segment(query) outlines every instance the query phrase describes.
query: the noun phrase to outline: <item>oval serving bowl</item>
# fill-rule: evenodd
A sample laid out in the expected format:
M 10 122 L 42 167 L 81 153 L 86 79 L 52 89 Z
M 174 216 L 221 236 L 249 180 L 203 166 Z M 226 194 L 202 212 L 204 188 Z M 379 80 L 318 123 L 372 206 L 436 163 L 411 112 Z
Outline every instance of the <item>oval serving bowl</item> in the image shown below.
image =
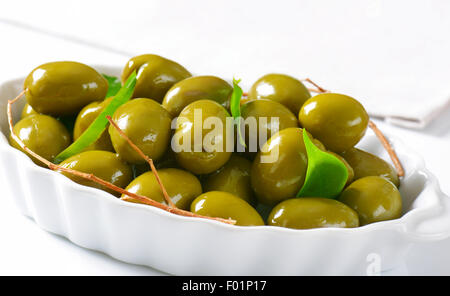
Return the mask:
M 387 271 L 402 264 L 405 254 L 412 243 L 419 241 L 432 241 L 447 238 L 450 232 L 450 199 L 440 191 L 436 178 L 425 168 L 422 158 L 396 139 L 389 136 L 405 168 L 406 173 L 400 188 L 403 200 L 403 216 L 399 219 L 376 223 L 353 229 L 326 228 L 305 230 L 296 230 L 270 226 L 250 227 L 233 226 L 210 220 L 178 216 L 150 206 L 122 201 L 103 191 L 77 184 L 60 174 L 35 165 L 26 155 L 10 146 L 7 139 L 9 134 L 6 112 L 6 103 L 21 91 L 24 77 L 6 82 L 0 85 L 0 142 L 0 168 L 3 172 L 7 191 L 24 215 L 31 217 L 41 228 L 67 238 L 79 246 L 103 252 L 119 260 L 135 264 L 146 265 L 174 275 L 365 275 L 369 271 L 372 258 L 377 255 L 380 271 Z M 369 131 L 358 146 L 387 160 L 387 155 L 374 135 Z M 17 122 L 25 100 L 23 98 L 13 106 L 13 116 Z M 118 75 L 120 68 L 96 67 L 100 72 L 112 75 Z

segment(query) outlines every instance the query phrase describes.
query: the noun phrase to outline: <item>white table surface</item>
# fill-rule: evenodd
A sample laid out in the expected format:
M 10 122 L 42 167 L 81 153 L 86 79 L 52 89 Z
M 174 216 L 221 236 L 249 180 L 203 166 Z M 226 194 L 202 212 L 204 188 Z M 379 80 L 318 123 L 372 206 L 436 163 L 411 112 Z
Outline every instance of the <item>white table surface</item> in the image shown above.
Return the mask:
M 241 2 L 229 1 L 214 5 L 204 1 L 194 1 L 190 6 L 178 1 L 168 3 L 160 1 L 146 2 L 145 9 L 137 9 L 134 1 L 127 1 L 128 5 L 124 8 L 114 1 L 89 2 L 84 8 L 79 2 L 43 1 L 26 2 L 16 1 L 14 3 L 2 4 L 0 11 L 0 36 L 2 45 L 0 51 L 0 82 L 16 77 L 26 75 L 35 65 L 54 60 L 74 60 L 90 64 L 124 65 L 128 58 L 136 54 L 152 52 L 169 56 L 190 68 L 198 69 L 197 73 L 206 73 L 229 77 L 237 74 L 249 81 L 277 67 L 280 72 L 308 75 L 333 87 L 347 89 L 356 93 L 362 91 L 350 83 L 331 78 L 333 73 L 342 73 L 344 64 L 352 61 L 345 59 L 339 67 L 332 59 L 343 53 L 344 48 L 332 55 L 325 55 L 325 62 L 333 65 L 325 75 L 323 69 L 311 67 L 321 61 L 320 57 L 311 52 L 312 62 L 306 63 L 307 68 L 297 72 L 285 58 L 296 54 L 294 49 L 268 43 L 272 37 L 274 43 L 299 46 L 291 42 L 293 37 L 271 31 L 270 22 L 282 21 L 282 15 L 264 14 L 267 24 L 261 27 L 266 31 L 259 32 L 251 5 L 241 6 Z M 10 196 L 5 191 L 0 197 L 0 275 L 162 275 L 163 273 L 150 268 L 122 263 L 103 254 L 78 247 L 66 239 L 43 231 L 31 220 L 19 214 Z M 445 193 L 450 194 L 450 109 L 423 130 L 410 130 L 379 123 L 379 127 L 396 135 L 424 157 L 428 167 L 438 178 Z M 413 246 L 403 265 L 387 274 L 432 275 L 450 275 L 450 240 Z M 366 17 L 376 14 L 385 1 L 363 1 L 357 9 L 368 9 Z M 225 23 L 228 19 L 219 13 L 223 10 L 230 15 L 230 22 L 239 20 L 239 26 L 254 33 L 253 37 L 239 33 L 238 28 Z M 442 60 L 444 65 L 448 65 L 449 57 L 437 49 L 432 61 Z M 378 76 L 368 69 L 361 68 L 361 77 L 375 80 Z M 444 1 L 430 1 L 432 9 L 448 8 Z M 441 70 L 439 66 L 423 67 L 426 74 Z M 311 31 L 306 38 L 314 38 L 322 46 L 318 37 Z M 221 18 L 207 18 L 211 10 Z M 227 27 L 233 27 L 234 36 L 227 31 Z M 145 28 L 149 22 L 157 27 Z M 99 15 L 99 9 L 104 6 L 103 15 Z M 434 87 L 440 87 L 440 77 Z M 248 72 L 240 71 L 247 68 L 254 69 Z M 402 68 L 396 68 L 398 76 Z M 311 1 L 304 1 L 305 5 L 309 5 Z M 0 188 L 3 179 L 0 175 Z M 329 9 L 325 15 L 330 16 Z M 179 6 L 183 9 L 172 9 Z M 412 71 L 406 67 L 405 71 Z

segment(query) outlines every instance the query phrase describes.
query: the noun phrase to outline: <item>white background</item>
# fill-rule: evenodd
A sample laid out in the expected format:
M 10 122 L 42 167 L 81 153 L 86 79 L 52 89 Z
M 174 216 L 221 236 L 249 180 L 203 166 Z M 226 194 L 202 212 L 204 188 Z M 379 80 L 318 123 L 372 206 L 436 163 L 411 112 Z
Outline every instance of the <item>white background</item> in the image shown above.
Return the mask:
M 269 72 L 287 73 L 301 78 L 310 77 L 330 89 L 352 95 L 363 102 L 369 112 L 385 115 L 421 116 L 425 112 L 450 97 L 450 1 L 330 1 L 231 1 L 3 1 L 0 5 L 0 81 L 25 75 L 37 65 L 54 60 L 74 60 L 90 64 L 107 64 L 123 66 L 130 56 L 143 53 L 156 53 L 178 61 L 192 72 L 199 74 L 214 74 L 223 77 L 239 76 L 247 86 L 260 76 Z M 134 275 L 162 274 L 149 268 L 121 263 L 102 254 L 77 247 L 65 239 L 42 231 L 31 220 L 20 215 L 15 208 L 10 197 L 4 194 L 0 196 L 0 274 Z M 428 166 L 438 177 L 445 192 L 450 194 L 450 157 L 450 110 L 445 110 L 440 116 L 423 130 L 409 130 L 379 123 L 384 130 L 395 134 L 424 157 Z M 450 240 L 434 244 L 417 245 L 412 248 L 404 265 L 389 274 L 450 274 Z

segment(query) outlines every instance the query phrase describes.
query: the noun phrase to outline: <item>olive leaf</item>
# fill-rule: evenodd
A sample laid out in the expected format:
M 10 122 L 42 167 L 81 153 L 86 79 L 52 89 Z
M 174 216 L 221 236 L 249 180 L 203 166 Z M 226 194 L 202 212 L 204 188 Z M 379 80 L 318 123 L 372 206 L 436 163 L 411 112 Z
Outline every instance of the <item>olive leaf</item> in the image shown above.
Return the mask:
M 237 128 L 239 139 L 240 144 L 244 147 L 246 147 L 245 141 L 242 136 L 241 131 L 241 122 L 242 116 L 241 118 L 240 101 L 241 99 L 243 94 L 243 90 L 241 88 L 238 84 L 239 84 L 241 80 L 237 80 L 233 77 L 233 91 L 231 95 L 230 103 L 230 107 L 231 113 L 237 125 Z
M 55 163 L 59 163 L 70 157 L 83 151 L 87 147 L 97 140 L 105 129 L 108 123 L 107 116 L 112 116 L 118 107 L 127 102 L 132 96 L 136 83 L 136 73 L 133 72 L 111 101 L 77 140 L 58 155 L 57 155 L 53 161 Z
M 344 164 L 336 157 L 331 154 L 321 150 L 317 147 L 314 144 L 310 139 L 307 133 L 303 130 L 303 137 L 308 159 L 308 166 L 305 181 L 302 187 L 296 197 L 314 197 L 335 198 L 341 192 L 344 187 L 348 177 L 348 171 Z
M 114 76 L 110 76 L 106 74 L 102 74 L 103 77 L 107 80 L 108 84 L 108 89 L 105 98 L 108 98 L 112 96 L 116 95 L 121 88 L 122 87 L 120 79 Z

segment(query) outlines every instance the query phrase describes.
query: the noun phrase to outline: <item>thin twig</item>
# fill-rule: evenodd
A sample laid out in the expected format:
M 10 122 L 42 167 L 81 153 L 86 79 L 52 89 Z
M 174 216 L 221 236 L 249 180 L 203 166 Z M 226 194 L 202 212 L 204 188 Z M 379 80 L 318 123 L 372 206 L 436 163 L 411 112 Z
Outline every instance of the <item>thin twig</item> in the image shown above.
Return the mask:
M 173 208 L 167 205 L 155 201 L 145 196 L 144 196 L 129 192 L 123 189 L 92 174 L 85 173 L 60 166 L 49 161 L 28 148 L 19 137 L 15 134 L 13 129 L 12 106 L 25 92 L 27 90 L 23 90 L 15 99 L 8 101 L 7 110 L 8 120 L 11 136 L 23 150 L 49 167 L 53 171 L 65 172 L 72 175 L 80 177 L 84 179 L 92 181 L 98 184 L 102 185 L 127 197 L 122 198 L 123 201 L 131 198 L 135 199 L 144 204 L 150 205 L 159 208 L 168 212 L 183 216 L 201 218 L 218 221 L 229 224 L 236 224 L 235 220 L 212 217 L 200 215 L 177 208 Z
M 369 126 L 373 131 L 385 149 L 388 153 L 395 167 L 396 167 L 397 173 L 400 176 L 404 176 L 405 172 L 403 167 L 395 151 L 387 139 L 384 135 L 378 128 L 373 121 L 369 120 Z
M 308 88 L 307 87 L 308 91 L 316 93 L 325 93 L 315 88 Z
M 112 119 L 108 114 L 107 119 L 114 128 L 115 128 L 122 138 L 124 138 L 133 149 L 134 150 L 150 165 L 151 169 L 154 174 L 163 194 L 164 197 L 166 201 L 169 205 L 170 207 L 177 208 L 176 206 L 171 199 L 166 190 L 157 172 L 156 168 L 155 168 L 153 160 L 143 153 L 143 151 L 132 142 L 129 138 Z
M 308 88 L 308 90 L 319 93 L 324 93 L 329 92 L 329 91 L 321 87 L 316 83 L 309 78 L 304 78 L 306 79 L 302 79 L 302 81 L 305 81 L 311 84 L 317 88 L 315 89 Z

